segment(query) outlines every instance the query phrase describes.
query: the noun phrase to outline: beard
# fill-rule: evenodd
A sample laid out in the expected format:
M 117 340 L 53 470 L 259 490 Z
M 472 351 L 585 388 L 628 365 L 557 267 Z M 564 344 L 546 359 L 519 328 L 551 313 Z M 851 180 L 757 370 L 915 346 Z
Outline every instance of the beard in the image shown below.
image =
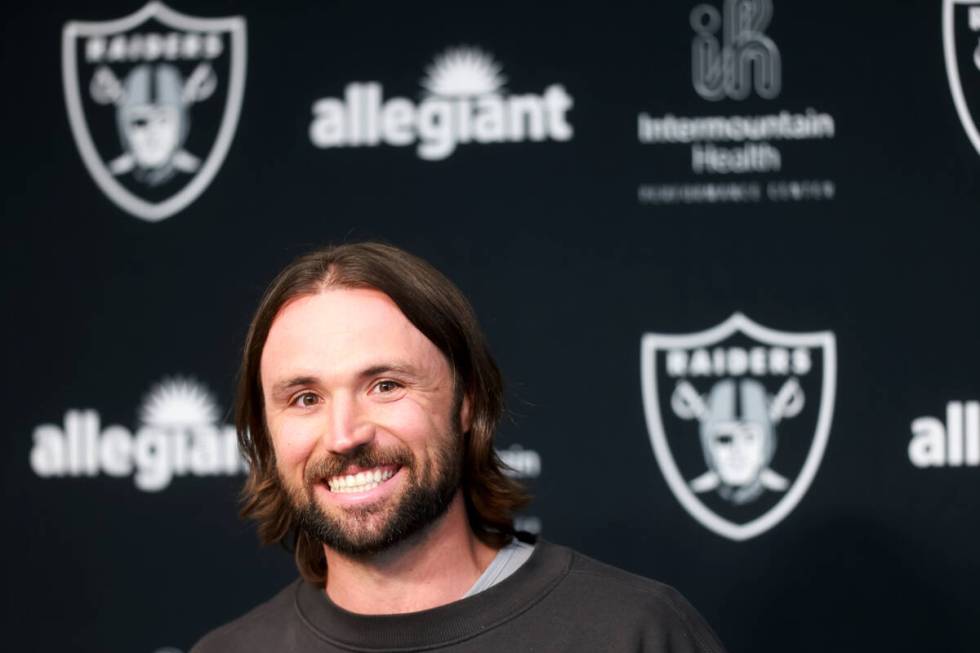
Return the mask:
M 304 486 L 300 492 L 293 488 L 286 488 L 295 522 L 311 536 L 329 548 L 349 557 L 366 558 L 387 550 L 418 534 L 444 514 L 460 487 L 462 472 L 462 436 L 457 427 L 440 437 L 443 441 L 430 460 L 421 461 L 405 446 L 381 448 L 373 444 L 363 446 L 343 456 L 335 454 L 310 462 L 304 473 Z M 364 469 L 396 464 L 406 476 L 405 488 L 400 495 L 365 506 L 338 508 L 340 514 L 329 514 L 315 499 L 315 487 L 329 477 L 341 475 L 351 464 Z

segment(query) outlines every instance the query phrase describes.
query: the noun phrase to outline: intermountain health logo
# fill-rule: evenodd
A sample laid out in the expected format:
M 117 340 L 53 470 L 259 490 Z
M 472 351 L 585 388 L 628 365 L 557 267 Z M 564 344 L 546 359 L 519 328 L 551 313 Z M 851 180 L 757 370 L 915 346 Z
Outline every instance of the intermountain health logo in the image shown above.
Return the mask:
M 512 93 L 506 90 L 507 83 L 500 66 L 491 55 L 475 47 L 461 46 L 444 51 L 429 65 L 421 82 L 420 99 L 416 101 L 406 97 L 386 97 L 382 82 L 355 82 L 347 85 L 342 97 L 329 97 L 314 101 L 309 134 L 313 145 L 324 148 L 391 146 L 400 147 L 414 146 L 420 159 L 434 161 L 448 158 L 460 145 L 554 141 L 569 141 L 573 136 L 573 127 L 568 121 L 568 113 L 573 105 L 573 99 L 561 84 L 552 84 L 539 93 Z
M 71 130 L 86 167 L 101 190 L 124 211 L 147 221 L 160 221 L 184 209 L 207 188 L 225 159 L 237 125 L 244 92 L 246 53 L 246 25 L 242 17 L 202 18 L 181 14 L 158 2 L 151 2 L 135 13 L 120 19 L 97 22 L 71 21 L 64 26 L 62 44 L 63 85 Z
M 30 463 L 34 472 L 42 478 L 91 477 L 102 475 L 113 477 L 132 477 L 136 488 L 149 492 L 164 490 L 177 476 L 200 476 L 236 475 L 248 470 L 239 450 L 236 431 L 233 426 L 221 424 L 219 410 L 210 392 L 200 383 L 190 378 L 175 377 L 165 379 L 152 387 L 145 397 L 139 412 L 139 424 L 133 429 L 118 425 L 105 425 L 96 409 L 68 409 L 61 424 L 43 424 L 34 429 Z
M 720 8 L 708 3 L 696 5 L 690 12 L 691 89 L 707 103 L 700 115 L 678 116 L 670 112 L 657 115 L 641 111 L 637 118 L 637 135 L 639 144 L 656 147 L 659 169 L 683 168 L 685 151 L 690 176 L 642 183 L 637 189 L 640 204 L 677 204 L 778 202 L 832 199 L 837 191 L 832 179 L 811 176 L 813 156 L 802 155 L 800 143 L 834 139 L 836 127 L 833 116 L 810 107 L 774 107 L 769 103 L 778 99 L 784 84 L 782 51 L 768 32 L 774 13 L 772 0 L 723 0 Z M 796 151 L 797 166 L 790 165 L 789 151 Z M 661 95 L 671 95 L 674 91 L 660 87 Z M 792 177 L 783 176 L 786 171 L 795 169 Z
M 819 467 L 828 440 L 834 405 L 836 374 L 836 343 L 832 332 L 792 333 L 766 328 L 737 313 L 721 324 L 703 332 L 688 334 L 644 334 L 641 346 L 641 381 L 647 426 L 656 459 L 671 490 L 684 508 L 703 525 L 718 534 L 738 541 L 757 536 L 774 527 L 794 509 L 809 487 Z
M 957 113 L 967 135 L 976 150 L 980 154 L 980 130 L 978 130 L 978 118 L 980 118 L 980 0 L 944 0 L 943 9 L 943 41 L 947 75 Z

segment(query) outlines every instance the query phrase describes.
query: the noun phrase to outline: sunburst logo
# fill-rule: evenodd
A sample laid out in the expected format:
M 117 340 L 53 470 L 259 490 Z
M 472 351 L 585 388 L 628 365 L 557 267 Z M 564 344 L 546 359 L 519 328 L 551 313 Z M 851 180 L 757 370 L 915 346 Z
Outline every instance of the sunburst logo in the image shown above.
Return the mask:
M 219 413 L 216 403 L 207 388 L 192 378 L 178 377 L 168 377 L 153 386 L 144 398 L 140 414 L 140 419 L 144 425 L 165 430 L 202 425 L 213 425 L 219 421 Z
M 461 46 L 448 50 L 439 56 L 426 68 L 426 74 L 421 83 L 424 90 L 431 95 L 449 98 L 456 97 L 472 97 L 503 92 L 506 79 L 501 73 L 501 67 L 490 54 L 472 46 Z

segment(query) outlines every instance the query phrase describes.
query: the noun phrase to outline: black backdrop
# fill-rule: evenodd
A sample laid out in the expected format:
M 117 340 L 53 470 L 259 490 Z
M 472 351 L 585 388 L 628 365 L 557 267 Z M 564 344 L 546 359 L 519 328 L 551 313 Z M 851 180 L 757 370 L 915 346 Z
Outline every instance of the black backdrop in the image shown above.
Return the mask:
M 908 456 L 913 420 L 930 415 L 946 423 L 947 403 L 979 400 L 976 286 L 980 160 L 956 111 L 943 55 L 941 2 L 802 3 L 777 0 L 765 33 L 779 50 L 781 87 L 776 97 L 704 100 L 692 86 L 692 2 L 569 5 L 340 2 L 269 6 L 238 2 L 181 3 L 175 10 L 202 17 L 242 16 L 247 33 L 244 99 L 229 154 L 199 197 L 172 216 L 151 223 L 116 206 L 87 172 L 72 134 L 62 84 L 62 31 L 69 20 L 106 21 L 138 11 L 137 2 L 53 3 L 7 7 L 3 21 L 4 135 L 3 176 L 6 436 L 3 441 L 5 618 L 10 650 L 185 651 L 208 629 L 245 611 L 295 576 L 290 555 L 257 546 L 253 529 L 235 518 L 241 475 L 177 473 L 161 490 L 145 491 L 128 475 L 55 473 L 34 460 L 42 424 L 65 429 L 66 411 L 96 411 L 102 429 L 116 424 L 135 435 L 154 398 L 173 414 L 180 402 L 216 406 L 226 424 L 244 329 L 265 283 L 292 257 L 316 245 L 367 238 L 390 240 L 432 261 L 460 285 L 477 309 L 507 381 L 511 416 L 500 432 L 500 448 L 524 447 L 516 459 L 536 497 L 524 524 L 587 554 L 676 586 L 690 598 L 733 651 L 974 650 L 980 637 L 976 566 L 980 473 L 973 465 L 918 467 Z M 640 343 L 643 333 L 700 333 L 737 312 L 780 332 L 832 331 L 837 342 L 836 400 L 825 453 L 810 487 L 785 519 L 757 536 L 736 542 L 699 524 L 675 498 L 652 451 L 640 382 Z M 507 94 L 539 94 L 559 83 L 574 101 L 565 116 L 575 133 L 570 139 L 463 145 L 441 161 L 422 160 L 412 146 L 315 148 L 309 136 L 314 101 L 342 97 L 349 82 L 380 82 L 385 96 L 421 101 L 425 69 L 449 47 L 478 46 L 499 63 Z M 833 118 L 833 137 L 770 140 L 781 156 L 779 170 L 706 174 L 691 170 L 691 143 L 639 143 L 637 118 L 805 114 L 808 108 Z M 711 183 L 759 183 L 758 201 L 652 200 L 643 187 Z M 817 195 L 791 202 L 768 195 L 792 181 L 816 182 Z M 968 106 L 979 75 L 963 42 L 960 70 Z M 202 144 L 219 126 L 216 116 L 191 123 Z M 959 39 L 971 38 L 963 5 L 955 11 Z M 114 157 L 120 146 L 109 129 L 100 147 Z

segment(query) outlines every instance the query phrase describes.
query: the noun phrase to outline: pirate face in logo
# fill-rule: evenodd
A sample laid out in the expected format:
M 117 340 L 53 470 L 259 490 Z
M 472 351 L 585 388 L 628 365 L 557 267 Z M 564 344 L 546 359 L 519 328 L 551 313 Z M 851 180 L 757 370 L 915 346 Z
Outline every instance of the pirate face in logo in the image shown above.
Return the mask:
M 116 120 L 120 141 L 125 153 L 112 161 L 108 166 L 115 176 L 133 172 L 137 180 L 152 186 L 156 186 L 170 179 L 176 171 L 195 172 L 200 164 L 199 159 L 182 148 L 190 127 L 189 105 L 211 97 L 217 83 L 212 68 L 206 63 L 200 64 L 185 82 L 176 66 L 163 63 L 154 65 L 144 64 L 133 68 L 121 83 L 107 66 L 98 68 L 92 79 L 91 92 L 93 99 L 100 104 L 113 104 L 116 108 Z
M 769 468 L 777 443 L 775 425 L 783 419 L 797 415 L 804 405 L 803 393 L 796 379 L 789 379 L 775 397 L 767 395 L 762 384 L 754 379 L 725 379 L 715 384 L 707 396 L 699 396 L 688 381 L 679 382 L 672 398 L 672 405 L 676 414 L 683 419 L 697 419 L 704 459 L 709 471 L 691 482 L 691 489 L 698 493 L 716 490 L 720 496 L 734 504 L 743 504 L 758 498 L 764 490 L 783 491 L 789 486 L 787 480 Z
M 172 162 L 178 148 L 184 141 L 188 128 L 187 113 L 179 99 L 180 74 L 172 66 L 160 65 L 152 69 L 148 65 L 135 68 L 127 77 L 125 98 L 117 107 L 117 121 L 122 144 L 130 153 L 128 160 L 133 162 L 137 169 L 148 183 L 155 185 L 172 175 L 173 169 Z

